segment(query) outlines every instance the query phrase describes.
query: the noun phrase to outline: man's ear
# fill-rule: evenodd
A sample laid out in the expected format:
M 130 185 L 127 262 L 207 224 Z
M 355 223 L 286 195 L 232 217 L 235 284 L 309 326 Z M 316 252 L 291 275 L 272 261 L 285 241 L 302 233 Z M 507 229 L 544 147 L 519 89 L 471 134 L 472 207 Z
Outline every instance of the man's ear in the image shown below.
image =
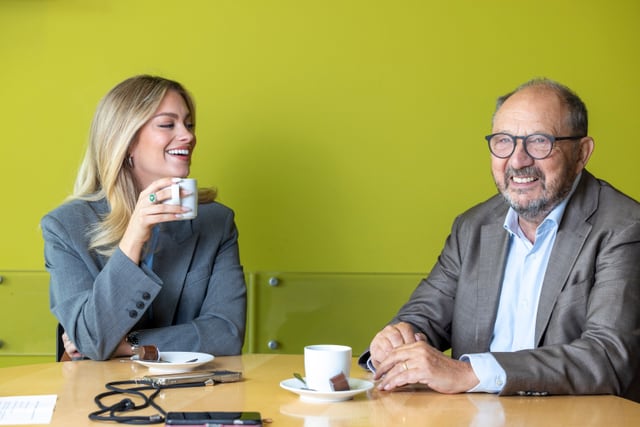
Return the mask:
M 586 136 L 580 140 L 579 145 L 578 152 L 579 156 L 578 161 L 581 167 L 581 170 L 585 168 L 594 150 L 595 146 L 595 142 L 592 137 Z

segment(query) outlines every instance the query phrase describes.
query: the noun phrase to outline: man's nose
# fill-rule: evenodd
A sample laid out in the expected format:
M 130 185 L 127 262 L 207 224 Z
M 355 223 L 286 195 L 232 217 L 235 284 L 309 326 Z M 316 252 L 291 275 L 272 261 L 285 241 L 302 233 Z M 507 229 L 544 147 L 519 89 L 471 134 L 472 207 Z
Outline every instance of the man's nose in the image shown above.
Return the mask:
M 515 141 L 515 149 L 510 158 L 510 162 L 514 168 L 518 169 L 524 166 L 530 166 L 535 160 L 526 152 L 524 140 L 518 137 Z

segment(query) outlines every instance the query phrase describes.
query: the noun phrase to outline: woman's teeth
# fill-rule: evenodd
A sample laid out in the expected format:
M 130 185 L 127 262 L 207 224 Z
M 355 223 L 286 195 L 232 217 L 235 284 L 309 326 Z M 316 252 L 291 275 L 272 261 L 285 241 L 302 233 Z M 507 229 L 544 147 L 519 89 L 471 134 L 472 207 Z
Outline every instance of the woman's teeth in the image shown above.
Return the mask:
M 174 155 L 187 155 L 189 154 L 189 150 L 185 149 L 175 149 L 171 150 L 168 150 L 167 153 Z

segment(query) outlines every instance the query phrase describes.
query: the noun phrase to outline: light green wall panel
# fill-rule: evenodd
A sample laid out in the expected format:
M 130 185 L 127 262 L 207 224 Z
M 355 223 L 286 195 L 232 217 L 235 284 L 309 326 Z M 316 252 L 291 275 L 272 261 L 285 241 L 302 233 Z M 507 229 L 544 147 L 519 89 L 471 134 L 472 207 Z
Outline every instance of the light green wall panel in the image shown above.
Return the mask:
M 422 278 L 420 273 L 384 274 L 275 272 L 253 272 L 248 276 L 249 300 L 248 331 L 245 344 L 245 351 L 255 353 L 302 353 L 306 345 L 331 343 L 352 346 L 354 358 L 367 348 L 372 338 L 395 314 L 400 306 L 406 301 Z
M 49 311 L 48 290 L 48 273 L 41 271 L 14 271 L 0 270 L 0 366 L 7 366 L 23 363 L 33 363 L 47 361 L 55 361 L 57 321 Z
M 50 1 L 0 1 L 0 100 L 3 127 L 1 176 L 5 201 L 0 226 L 0 268 L 42 269 L 42 246 L 38 219 L 69 194 L 95 107 L 100 97 L 116 83 L 135 73 L 157 73 L 178 79 L 194 92 L 199 108 L 198 139 L 193 174 L 201 183 L 218 186 L 221 200 L 235 209 L 241 234 L 242 259 L 248 270 L 404 272 L 429 270 L 442 245 L 454 215 L 494 193 L 489 170 L 489 156 L 482 138 L 489 130 L 494 98 L 533 76 L 545 76 L 563 81 L 579 92 L 591 108 L 591 132 L 598 143 L 589 168 L 638 199 L 640 145 L 635 142 L 640 87 L 637 83 L 640 6 L 639 1 L 541 0 L 535 4 L 503 0 L 415 1 L 330 0 L 318 1 L 186 1 L 178 4 L 164 0 Z

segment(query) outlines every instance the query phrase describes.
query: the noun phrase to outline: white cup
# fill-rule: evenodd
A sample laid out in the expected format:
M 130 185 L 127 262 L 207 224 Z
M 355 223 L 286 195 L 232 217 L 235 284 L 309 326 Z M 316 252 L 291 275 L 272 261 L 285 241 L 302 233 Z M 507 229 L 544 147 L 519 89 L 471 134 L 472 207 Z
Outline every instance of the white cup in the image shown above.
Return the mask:
M 191 210 L 182 214 L 181 220 L 186 220 L 195 218 L 197 216 L 198 200 L 198 191 L 196 179 L 188 178 L 183 178 L 170 186 L 171 190 L 171 198 L 164 201 L 163 204 L 180 205 L 189 208 Z M 191 193 L 190 194 L 181 198 L 181 189 L 185 192 Z
M 348 379 L 350 375 L 350 371 L 352 360 L 352 351 L 351 347 L 342 345 L 308 345 L 304 349 L 305 380 L 308 388 L 322 392 L 329 392 L 333 391 L 332 385 L 330 379 L 342 373 Z

